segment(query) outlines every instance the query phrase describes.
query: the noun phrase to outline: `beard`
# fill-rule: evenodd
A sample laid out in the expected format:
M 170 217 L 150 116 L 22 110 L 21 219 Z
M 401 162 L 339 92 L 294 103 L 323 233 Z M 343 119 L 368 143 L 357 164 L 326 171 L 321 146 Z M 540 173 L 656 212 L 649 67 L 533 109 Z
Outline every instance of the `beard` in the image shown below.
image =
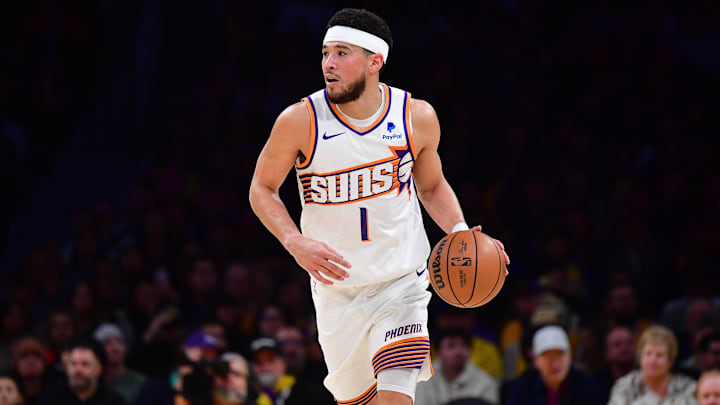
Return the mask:
M 345 90 L 334 94 L 327 90 L 327 95 L 329 100 L 333 103 L 338 104 L 342 104 L 350 102 L 358 99 L 365 89 L 366 85 L 365 77 L 362 77 L 354 82 L 350 82 Z
M 78 389 L 87 389 L 91 387 L 95 383 L 96 379 L 91 377 L 84 378 L 82 377 L 70 377 L 68 380 L 71 388 Z
M 259 385 L 264 388 L 272 388 L 278 380 L 277 376 L 271 372 L 260 372 L 262 373 L 257 373 L 256 378 Z
M 217 398 L 227 403 L 238 404 L 243 403 L 247 398 L 247 393 L 236 390 L 220 388 L 215 390 L 214 395 Z

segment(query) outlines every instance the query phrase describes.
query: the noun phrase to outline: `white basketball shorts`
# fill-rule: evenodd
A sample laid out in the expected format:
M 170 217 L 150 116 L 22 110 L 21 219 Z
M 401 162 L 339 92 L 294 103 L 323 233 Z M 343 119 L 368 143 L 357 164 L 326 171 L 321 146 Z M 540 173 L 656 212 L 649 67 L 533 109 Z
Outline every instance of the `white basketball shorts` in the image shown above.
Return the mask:
M 428 291 L 427 269 L 421 268 L 397 279 L 386 282 L 359 287 L 338 287 L 326 285 L 311 279 L 312 294 L 317 316 L 318 337 L 328 369 L 328 374 L 323 383 L 341 405 L 365 405 L 376 396 L 377 386 L 376 373 L 389 368 L 415 368 L 420 370 L 416 381 L 427 381 L 433 373 L 429 357 L 430 343 L 427 328 L 428 313 L 426 309 L 432 294 Z

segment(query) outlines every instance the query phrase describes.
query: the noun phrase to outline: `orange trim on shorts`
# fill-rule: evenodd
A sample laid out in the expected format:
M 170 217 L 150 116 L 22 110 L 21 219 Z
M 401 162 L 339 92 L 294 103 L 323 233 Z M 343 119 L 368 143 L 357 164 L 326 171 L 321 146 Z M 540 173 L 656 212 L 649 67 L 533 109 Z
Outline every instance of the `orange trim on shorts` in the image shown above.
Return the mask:
M 381 371 L 388 368 L 421 368 L 424 361 L 429 355 L 430 351 L 430 344 L 428 336 L 420 336 L 422 337 L 409 338 L 389 344 L 377 351 L 372 360 L 373 369 L 376 376 Z
M 344 401 L 340 401 L 336 397 L 335 400 L 339 405 L 366 405 L 374 399 L 377 394 L 377 382 L 373 384 L 373 385 L 360 395 L 352 399 Z
M 310 101 L 309 97 L 306 97 L 301 100 L 305 103 L 311 118 L 311 130 L 310 149 L 306 155 L 306 159 L 303 163 L 295 165 L 297 169 L 303 169 L 308 167 L 312 161 L 315 151 L 317 143 L 317 123 L 316 112 L 311 101 Z

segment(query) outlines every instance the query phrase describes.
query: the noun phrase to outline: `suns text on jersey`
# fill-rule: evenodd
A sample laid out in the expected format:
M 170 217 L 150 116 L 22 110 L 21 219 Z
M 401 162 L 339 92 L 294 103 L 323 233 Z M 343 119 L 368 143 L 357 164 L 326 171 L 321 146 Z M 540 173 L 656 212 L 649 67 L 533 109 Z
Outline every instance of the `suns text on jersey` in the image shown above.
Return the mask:
M 341 204 L 371 198 L 388 192 L 398 187 L 397 166 L 401 158 L 397 157 L 388 160 L 331 173 L 322 174 L 310 173 L 299 176 L 303 189 L 303 196 L 305 203 L 326 204 Z

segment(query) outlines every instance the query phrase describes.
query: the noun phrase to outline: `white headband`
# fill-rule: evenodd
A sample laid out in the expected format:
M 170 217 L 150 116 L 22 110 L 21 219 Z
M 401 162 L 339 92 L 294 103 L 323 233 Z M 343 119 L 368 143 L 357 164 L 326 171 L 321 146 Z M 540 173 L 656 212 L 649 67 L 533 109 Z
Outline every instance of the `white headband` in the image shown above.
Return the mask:
M 344 42 L 364 48 L 375 53 L 379 53 L 383 55 L 383 62 L 387 63 L 389 48 L 389 44 L 377 36 L 361 30 L 345 26 L 340 26 L 336 25 L 329 28 L 324 38 L 323 43 L 324 44 L 331 41 L 337 41 Z

